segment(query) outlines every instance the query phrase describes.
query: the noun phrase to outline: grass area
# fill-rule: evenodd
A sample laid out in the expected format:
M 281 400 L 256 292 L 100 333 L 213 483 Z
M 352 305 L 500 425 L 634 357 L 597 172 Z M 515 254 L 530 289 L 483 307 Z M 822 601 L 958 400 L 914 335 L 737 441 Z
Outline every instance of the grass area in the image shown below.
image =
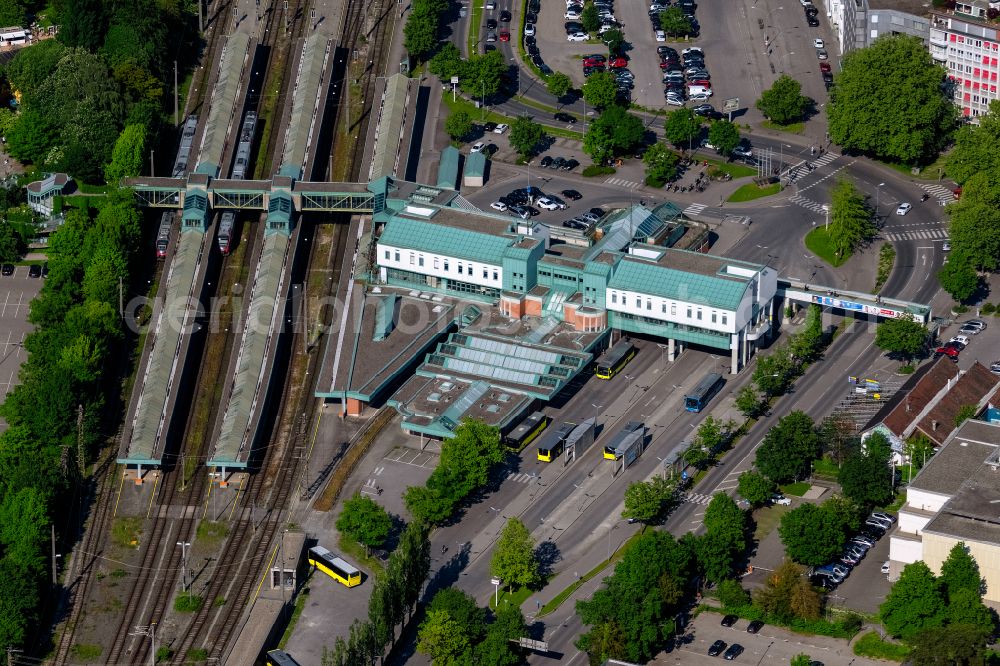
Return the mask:
M 186 654 L 186 661 L 197 663 L 207 662 L 209 654 L 207 648 L 190 648 Z
M 115 519 L 113 524 L 111 537 L 113 543 L 121 547 L 128 548 L 138 548 L 142 531 L 142 519 L 138 517 L 121 517 Z
M 99 211 L 108 201 L 106 196 L 98 195 L 85 195 L 81 194 L 62 197 L 62 208 L 74 208 L 86 211 L 93 209 Z
M 940 153 L 933 162 L 919 168 L 919 172 L 914 177 L 924 180 L 939 180 L 944 177 L 945 170 L 945 166 L 947 162 L 947 153 Z
M 756 183 L 747 183 L 736 190 L 727 200 L 730 202 L 745 202 L 772 195 L 778 193 L 781 188 L 780 183 L 774 183 L 761 188 Z
M 859 656 L 903 662 L 909 654 L 910 648 L 904 645 L 885 641 L 881 638 L 877 632 L 872 631 L 861 637 L 855 644 L 853 648 L 853 653 Z
M 765 128 L 789 133 L 800 134 L 804 131 L 805 126 L 804 122 L 791 123 L 787 125 L 782 125 L 765 119 L 761 125 Z
M 880 507 L 880 509 L 886 512 L 897 513 L 906 501 L 906 495 L 905 490 L 902 490 L 897 493 L 893 502 L 884 507 Z
M 753 539 L 759 543 L 778 526 L 783 515 L 789 511 L 790 507 L 777 504 L 761 508 L 754 511 L 753 516 L 755 524 Z
M 739 178 L 757 175 L 757 170 L 744 164 L 735 163 L 714 159 L 706 159 L 708 163 L 716 168 L 719 172 L 727 174 L 733 178 Z
M 107 194 L 110 189 L 110 185 L 93 185 L 82 182 L 77 182 L 77 186 L 81 193 L 93 195 Z
M 200 468 L 201 462 L 196 456 L 187 456 L 183 458 L 183 470 L 181 478 L 178 481 L 178 489 L 183 491 L 187 488 L 198 469 Z
M 638 537 L 644 533 L 646 527 L 639 531 L 631 537 L 607 560 L 603 561 L 582 576 L 576 581 L 563 590 L 541 608 L 535 618 L 543 617 L 555 611 L 582 585 L 601 573 L 610 565 L 621 559 Z
M 174 607 L 174 611 L 182 613 L 190 613 L 199 611 L 203 604 L 203 597 L 187 593 L 182 593 L 175 598 Z
M 272 140 L 279 138 L 274 130 L 280 115 L 280 111 L 275 108 L 277 104 L 284 75 L 285 68 L 283 64 L 285 59 L 284 51 L 280 50 L 276 55 L 277 61 L 272 69 L 270 78 L 263 84 L 264 95 L 260 110 L 258 123 L 263 121 L 264 132 L 259 145 L 255 167 L 255 178 L 260 179 L 266 177 L 265 173 L 270 167 L 266 158 Z
M 94 661 L 100 658 L 102 654 L 102 646 L 95 644 L 78 643 L 73 645 L 71 650 L 75 658 L 81 661 L 87 662 Z
M 479 40 L 479 33 L 483 10 L 484 12 L 484 3 L 474 1 L 469 3 L 470 17 L 470 25 L 468 37 L 468 54 L 471 56 L 477 52 L 476 47 Z M 518 43 L 522 42 L 519 38 Z
M 789 495 L 799 497 L 803 496 L 808 491 L 811 486 L 808 482 L 796 482 L 779 486 L 781 490 L 785 495 Z
M 844 255 L 837 256 L 829 234 L 823 226 L 817 226 L 805 236 L 804 243 L 807 249 L 827 263 L 835 267 L 843 265 L 852 256 L 849 252 Z
M 198 525 L 196 532 L 196 539 L 200 541 L 205 541 L 213 543 L 217 543 L 225 539 L 228 534 L 228 524 L 221 521 L 202 520 Z
M 839 473 L 839 468 L 837 464 L 829 458 L 824 457 L 813 462 L 812 472 L 813 476 L 836 479 Z
M 362 569 L 367 569 L 370 574 L 379 576 L 384 572 L 385 566 L 380 560 L 366 553 L 365 547 L 361 544 L 353 539 L 341 533 L 338 539 L 338 548 L 352 561 L 360 565 Z
M 885 242 L 880 249 L 879 256 L 878 270 L 873 293 L 877 293 L 885 283 L 892 271 L 896 255 L 896 251 L 891 243 Z
M 309 598 L 309 587 L 304 587 L 298 595 L 292 612 L 287 625 L 278 644 L 278 649 L 284 649 L 287 645 L 287 643 L 291 636 Z
M 512 605 L 519 608 L 535 591 L 525 586 L 521 586 L 511 592 L 504 588 L 500 590 L 499 596 L 491 595 L 489 601 L 489 608 L 496 609 L 499 605 L 494 603 L 494 599 L 498 599 L 499 604 Z

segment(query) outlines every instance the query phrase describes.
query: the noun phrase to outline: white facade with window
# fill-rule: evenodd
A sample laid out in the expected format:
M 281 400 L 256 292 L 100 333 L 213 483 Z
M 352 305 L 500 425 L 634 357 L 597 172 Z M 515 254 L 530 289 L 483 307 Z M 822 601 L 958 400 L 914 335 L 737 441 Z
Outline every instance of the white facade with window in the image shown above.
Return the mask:
M 461 259 L 455 257 L 396 247 L 377 243 L 377 262 L 379 267 L 381 280 L 386 282 L 387 270 L 397 269 L 426 276 L 464 282 L 479 286 L 501 289 L 503 282 L 503 270 L 501 264 L 490 264 Z

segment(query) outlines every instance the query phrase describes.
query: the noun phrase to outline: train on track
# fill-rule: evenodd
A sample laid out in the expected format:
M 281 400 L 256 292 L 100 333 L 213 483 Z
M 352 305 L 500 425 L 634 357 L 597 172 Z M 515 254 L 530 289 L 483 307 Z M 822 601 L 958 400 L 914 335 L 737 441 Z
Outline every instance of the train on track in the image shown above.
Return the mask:
M 162 214 L 155 245 L 156 249 L 156 255 L 159 260 L 166 257 L 168 249 L 171 231 L 172 220 L 174 215 L 173 211 L 167 211 Z
M 197 128 L 198 116 L 193 114 L 188 116 L 184 123 L 182 130 L 180 143 L 172 171 L 172 177 L 177 178 L 182 178 L 186 176 L 188 171 L 188 163 L 193 147 L 194 140 Z
M 255 111 L 248 111 L 244 118 L 241 129 L 235 158 L 231 174 L 231 180 L 242 180 L 246 177 L 252 150 L 255 134 L 257 115 Z M 217 238 L 217 245 L 220 252 L 224 255 L 229 255 L 233 233 L 235 225 L 235 211 L 227 210 L 221 214 Z

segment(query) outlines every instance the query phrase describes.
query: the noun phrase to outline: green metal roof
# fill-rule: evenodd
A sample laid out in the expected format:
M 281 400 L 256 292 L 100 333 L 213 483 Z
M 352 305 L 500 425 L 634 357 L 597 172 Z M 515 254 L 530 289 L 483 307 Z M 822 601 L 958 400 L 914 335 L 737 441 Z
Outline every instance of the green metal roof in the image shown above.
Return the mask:
M 465 177 L 484 177 L 486 166 L 486 157 L 482 152 L 470 153 L 466 158 L 464 170 Z
M 460 154 L 457 148 L 451 146 L 447 146 L 441 151 L 437 181 L 437 187 L 452 189 L 457 189 L 457 186 Z
M 389 294 L 376 299 L 375 324 L 372 336 L 372 340 L 377 342 L 386 339 L 394 327 L 394 320 L 395 308 L 398 297 L 394 294 Z
M 499 265 L 505 250 L 514 242 L 513 238 L 494 235 L 421 221 L 395 217 L 387 222 L 378 242 L 390 246 L 427 252 L 495 265 Z
M 686 272 L 639 260 L 622 259 L 619 263 L 609 283 L 609 288 L 643 293 L 675 300 L 705 305 L 722 309 L 733 310 L 737 308 L 748 285 L 748 280 L 726 278 Z

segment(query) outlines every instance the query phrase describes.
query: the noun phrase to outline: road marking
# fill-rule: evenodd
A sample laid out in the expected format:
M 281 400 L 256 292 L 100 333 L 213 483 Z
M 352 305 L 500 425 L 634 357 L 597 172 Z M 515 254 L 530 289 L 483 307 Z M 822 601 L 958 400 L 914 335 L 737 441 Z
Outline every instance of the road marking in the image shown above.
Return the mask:
M 700 214 L 704 209 L 708 207 L 708 204 L 692 203 L 681 212 L 685 215 L 690 215 L 692 216 Z

